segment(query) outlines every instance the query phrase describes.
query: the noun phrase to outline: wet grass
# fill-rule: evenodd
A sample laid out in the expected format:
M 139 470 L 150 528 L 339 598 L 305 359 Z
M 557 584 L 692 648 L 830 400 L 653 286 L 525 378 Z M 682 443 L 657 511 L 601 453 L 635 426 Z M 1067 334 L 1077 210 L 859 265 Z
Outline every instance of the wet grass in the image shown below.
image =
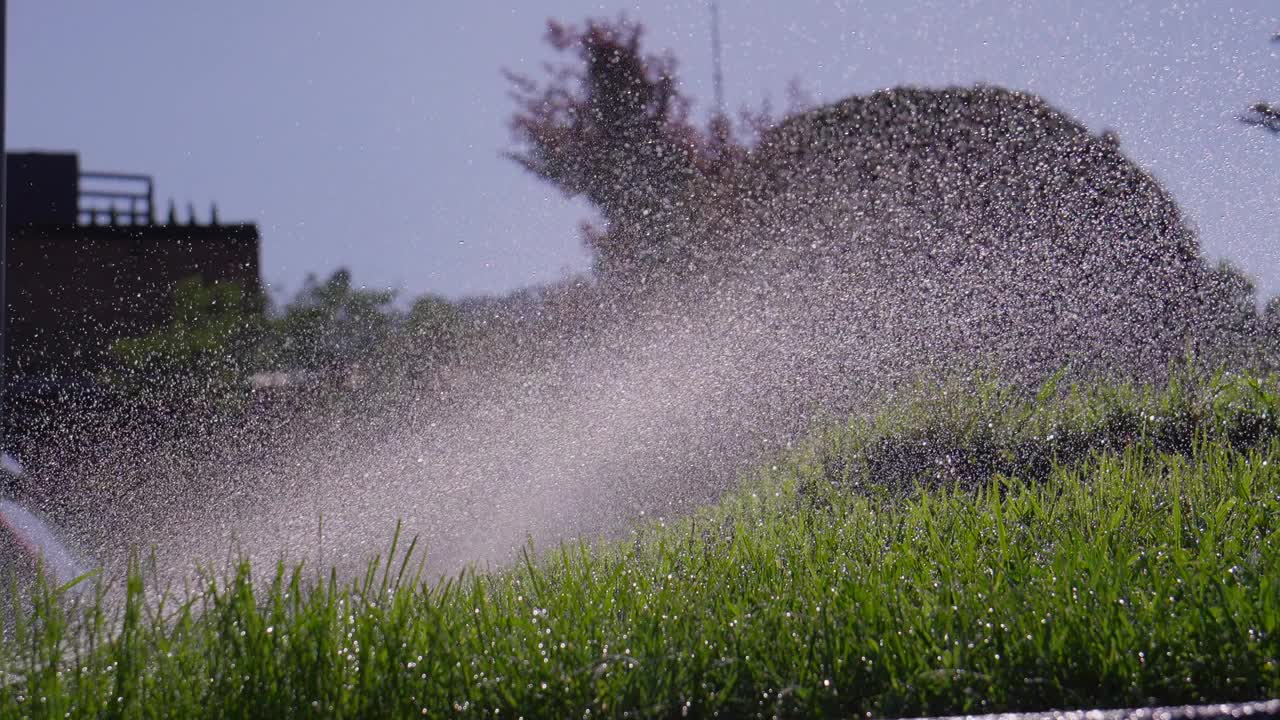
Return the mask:
M 149 602 L 144 572 L 130 574 L 123 603 L 110 612 L 99 596 L 79 605 L 60 602 L 56 591 L 36 593 L 33 612 L 0 647 L 11 681 L 0 689 L 0 714 L 201 717 L 475 716 L 484 717 L 875 716 L 1240 700 L 1280 696 L 1280 386 L 1272 379 L 1223 377 L 1179 379 L 1165 387 L 1110 386 L 1087 390 L 1051 383 L 1032 395 L 990 385 L 934 392 L 877 418 L 822 429 L 806 444 L 750 478 L 723 502 L 675 522 L 638 528 L 631 542 L 527 552 L 511 570 L 425 583 L 419 572 L 422 549 L 399 542 L 357 582 L 316 581 L 313 569 L 277 567 L 264 574 L 243 564 L 179 602 Z

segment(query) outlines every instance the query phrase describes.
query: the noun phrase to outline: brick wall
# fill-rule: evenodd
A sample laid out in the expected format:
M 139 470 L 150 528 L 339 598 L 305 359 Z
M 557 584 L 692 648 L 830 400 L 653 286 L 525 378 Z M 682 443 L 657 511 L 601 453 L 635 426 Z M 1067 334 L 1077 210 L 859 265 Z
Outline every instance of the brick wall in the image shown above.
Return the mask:
M 7 275 L 9 326 L 6 358 L 10 376 L 81 376 L 95 374 L 110 343 L 117 338 L 144 334 L 168 322 L 174 285 L 180 280 L 197 275 L 207 281 L 236 280 L 250 294 L 260 292 L 259 233 L 254 224 L 223 225 L 151 225 L 129 226 L 31 225 L 10 228 Z

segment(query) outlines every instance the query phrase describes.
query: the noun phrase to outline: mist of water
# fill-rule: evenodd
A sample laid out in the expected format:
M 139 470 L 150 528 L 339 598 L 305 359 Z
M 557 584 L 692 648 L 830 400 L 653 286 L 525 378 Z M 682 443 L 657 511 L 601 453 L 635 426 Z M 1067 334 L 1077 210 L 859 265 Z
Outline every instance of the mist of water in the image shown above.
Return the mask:
M 695 219 L 678 231 L 690 240 L 688 269 L 624 302 L 605 289 L 582 287 L 571 302 L 552 303 L 523 331 L 481 347 L 422 386 L 374 398 L 367 413 L 320 412 L 301 425 L 210 428 L 191 451 L 169 446 L 143 451 L 128 437 L 68 472 L 77 477 L 67 531 L 102 560 L 118 567 L 131 548 L 154 548 L 159 566 L 175 576 L 238 551 L 259 563 L 284 559 L 360 571 L 369 557 L 386 549 L 397 521 L 426 545 L 431 571 L 448 574 L 469 563 L 502 564 L 529 538 L 542 548 L 559 540 L 615 533 L 633 519 L 681 513 L 731 487 L 736 474 L 792 440 L 817 418 L 870 412 L 900 386 L 924 375 L 964 374 L 984 367 L 1012 380 L 1031 382 L 1063 366 L 1145 374 L 1163 368 L 1187 337 L 1182 324 L 1199 260 L 1170 200 L 1112 147 L 1028 97 L 981 89 L 952 94 L 917 91 L 850 101 L 786 124 L 757 153 L 771 163 L 767 184 L 736 192 L 736 210 Z M 988 158 L 987 171 L 970 156 Z
M 77 555 L 58 534 L 43 519 L 21 504 L 11 500 L 0 499 L 0 534 L 5 544 L 20 552 L 8 560 L 26 565 L 26 570 L 33 572 L 38 570 L 56 587 L 64 586 L 91 570 L 89 563 Z

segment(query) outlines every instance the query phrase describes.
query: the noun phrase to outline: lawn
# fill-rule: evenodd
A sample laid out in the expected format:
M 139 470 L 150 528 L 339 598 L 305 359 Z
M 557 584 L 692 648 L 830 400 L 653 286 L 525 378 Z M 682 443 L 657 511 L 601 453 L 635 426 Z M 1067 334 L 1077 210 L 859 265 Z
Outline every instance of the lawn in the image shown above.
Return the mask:
M 196 591 L 161 594 L 136 567 L 117 602 L 65 603 L 56 590 L 36 593 L 36 611 L 0 644 L 8 684 L 0 688 L 0 715 L 166 717 L 606 717 L 882 716 L 1249 700 L 1280 696 L 1280 385 L 1274 378 L 1183 373 L 1166 385 L 1069 385 L 1060 377 L 1033 392 L 977 382 L 918 390 L 878 416 L 819 426 L 798 447 L 763 465 L 717 504 L 663 523 L 636 526 L 629 540 L 528 549 L 506 570 L 437 579 L 421 576 L 422 547 L 388 529 L 389 552 L 354 583 L 308 567 L 238 568 L 210 574 Z

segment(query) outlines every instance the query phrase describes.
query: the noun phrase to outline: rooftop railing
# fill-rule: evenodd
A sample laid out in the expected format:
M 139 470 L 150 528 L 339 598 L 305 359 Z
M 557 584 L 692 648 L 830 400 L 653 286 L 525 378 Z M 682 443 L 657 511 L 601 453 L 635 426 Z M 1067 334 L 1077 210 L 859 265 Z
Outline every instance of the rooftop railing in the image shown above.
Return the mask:
M 152 176 L 141 174 L 98 172 L 80 172 L 78 218 L 79 224 L 96 225 L 104 224 L 115 225 L 149 225 L 155 223 L 154 184 Z

